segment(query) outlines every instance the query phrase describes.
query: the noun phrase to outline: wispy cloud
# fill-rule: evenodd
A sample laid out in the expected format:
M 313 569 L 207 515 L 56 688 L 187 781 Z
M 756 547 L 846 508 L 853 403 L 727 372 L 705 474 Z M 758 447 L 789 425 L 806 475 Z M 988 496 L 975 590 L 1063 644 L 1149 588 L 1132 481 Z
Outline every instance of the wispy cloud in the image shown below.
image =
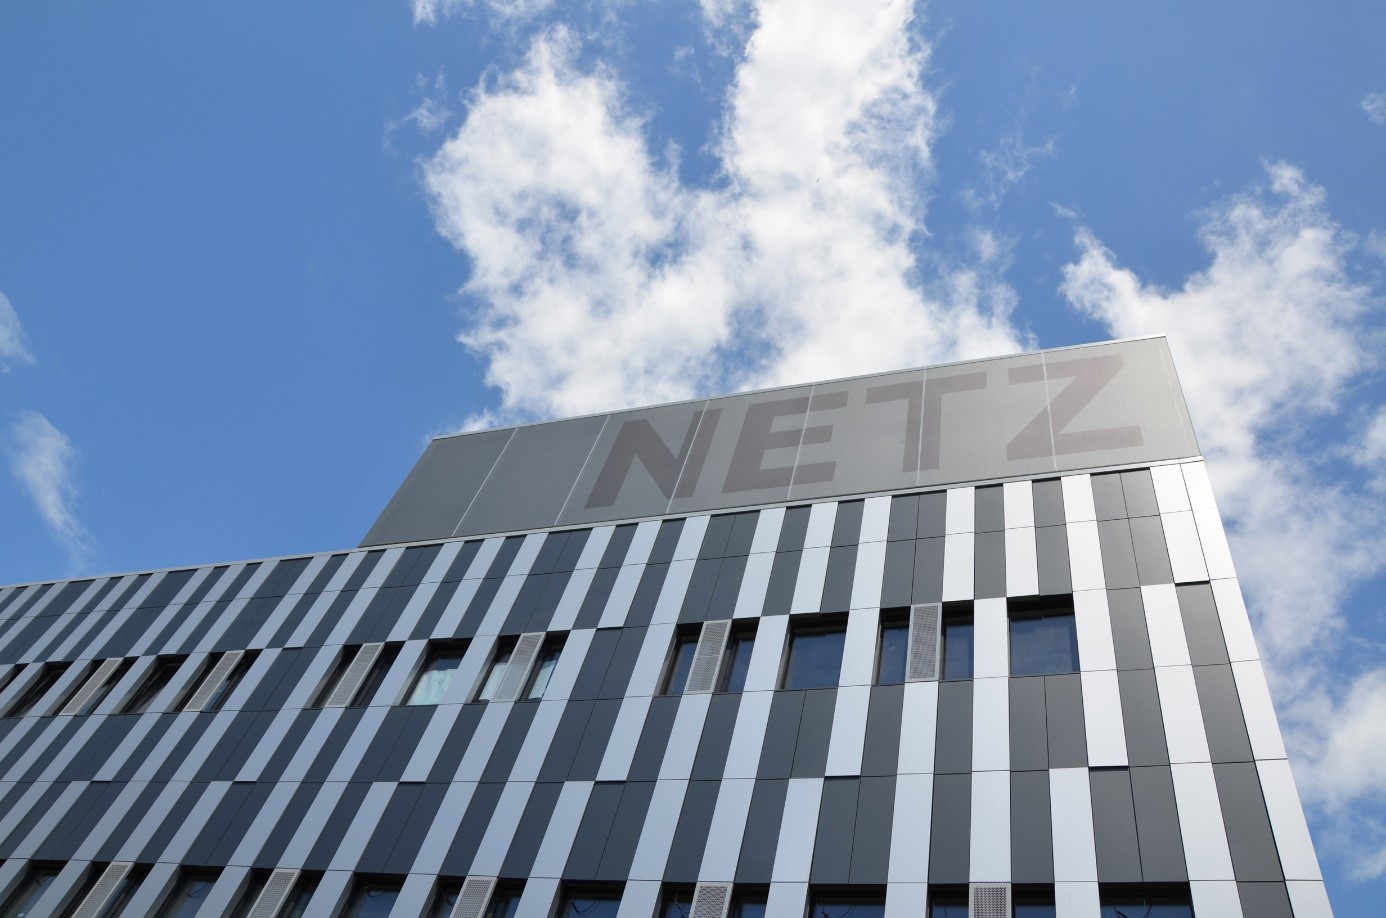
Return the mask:
M 984 268 L 917 264 L 913 244 L 921 233 L 938 101 L 921 79 L 929 50 L 913 28 L 911 4 L 894 0 L 857 4 L 766 1 L 757 7 L 713 146 L 722 170 L 717 184 L 692 188 L 678 179 L 675 150 L 656 154 L 618 76 L 607 68 L 578 66 L 576 38 L 560 28 L 536 36 L 523 66 L 475 92 L 463 124 L 426 166 L 425 175 L 439 230 L 470 258 L 473 270 L 465 290 L 475 307 L 462 340 L 488 362 L 488 381 L 502 391 L 502 412 L 511 418 L 569 414 L 686 397 L 700 391 L 796 381 L 1019 349 L 1021 342 L 1009 324 L 1012 291 Z
M 1386 125 L 1386 92 L 1370 92 L 1362 99 L 1360 105 L 1372 122 L 1379 125 Z
M 1018 122 L 1012 131 L 1002 136 L 994 149 L 982 151 L 979 156 L 983 171 L 980 187 L 967 187 L 960 193 L 964 204 L 974 212 L 999 209 L 1007 193 L 1021 183 L 1040 161 L 1055 154 L 1057 141 L 1052 137 L 1040 144 L 1026 145 L 1021 126 Z
M 36 359 L 28 347 L 25 335 L 18 316 L 9 299 L 0 291 L 0 371 L 7 371 L 14 365 L 35 363 Z
M 68 437 L 39 412 L 23 411 L 12 424 L 10 451 L 12 473 L 39 513 L 54 539 L 63 547 L 73 568 L 80 570 L 87 562 L 91 546 L 89 534 L 77 516 L 75 505 L 79 494 L 75 478 L 77 454 Z
M 1375 663 L 1352 669 L 1343 654 L 1352 592 L 1386 567 L 1386 505 L 1378 493 L 1314 458 L 1331 452 L 1375 449 L 1341 433 L 1336 447 L 1323 437 L 1374 363 L 1378 341 L 1367 320 L 1379 294 L 1355 278 L 1349 265 L 1358 242 L 1330 217 L 1323 192 L 1293 166 L 1269 164 L 1265 184 L 1223 202 L 1203 215 L 1201 238 L 1212 262 L 1174 291 L 1144 283 L 1086 230 L 1077 233 L 1080 258 L 1066 267 L 1063 291 L 1074 305 L 1119 337 L 1167 332 L 1221 505 L 1268 663 L 1306 802 L 1327 813 L 1345 855 L 1361 874 L 1377 875 L 1386 867 L 1386 836 L 1379 828 L 1386 803 L 1386 770 L 1379 755 L 1363 753 L 1386 740 L 1386 670 Z
M 531 18 L 552 6 L 554 0 L 413 0 L 412 6 L 415 23 L 432 24 L 443 18 L 481 7 L 500 19 L 517 21 Z

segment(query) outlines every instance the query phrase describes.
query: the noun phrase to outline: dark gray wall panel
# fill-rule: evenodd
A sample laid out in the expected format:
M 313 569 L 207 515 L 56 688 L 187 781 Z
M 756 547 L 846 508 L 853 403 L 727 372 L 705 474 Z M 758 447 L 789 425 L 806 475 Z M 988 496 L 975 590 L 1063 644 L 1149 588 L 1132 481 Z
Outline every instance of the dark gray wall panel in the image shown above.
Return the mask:
M 626 626 L 641 626 L 651 623 L 653 613 L 667 577 L 669 568 L 667 563 L 649 564 L 645 566 L 625 620 Z
M 631 781 L 653 780 L 657 778 L 666 751 L 680 697 L 655 697 L 651 703 L 628 776 Z
M 997 485 L 982 487 L 977 487 L 974 491 L 974 532 L 1002 532 L 1006 527 L 1004 516 L 1003 488 Z
M 410 822 L 420 797 L 427 785 L 421 784 L 407 784 L 396 787 L 382 814 L 376 829 L 372 832 L 359 860 L 360 864 L 367 865 L 366 869 L 384 869 L 394 873 L 396 863 L 391 856 Z M 409 862 L 405 861 L 402 872 L 408 873 Z
M 453 876 L 466 876 L 504 788 L 502 783 L 483 783 L 476 786 L 457 831 L 443 860 L 442 873 Z
M 1105 883 L 1136 883 L 1142 880 L 1140 852 L 1129 772 L 1125 769 L 1098 769 L 1090 772 L 1090 779 L 1098 872 L 1098 879 Z
M 929 882 L 933 884 L 966 884 L 969 879 L 971 816 L 971 773 L 963 774 L 937 774 L 934 779 L 929 854 Z
M 1054 883 L 1052 822 L 1051 821 L 1049 775 L 1047 771 L 1013 771 L 1011 778 L 1011 881 L 1020 884 Z
M 1006 597 L 1006 569 L 1005 538 L 1003 530 L 977 532 L 974 538 L 974 596 L 979 599 Z
M 590 881 L 596 879 L 604 850 L 619 808 L 625 785 L 621 783 L 597 783 L 593 788 L 583 815 L 564 873 L 565 878 Z
M 429 782 L 444 782 L 453 780 L 459 764 L 463 757 L 485 709 L 484 705 L 471 704 L 463 706 L 441 746 L 440 752 L 428 777 Z
M 1195 666 L 1193 671 L 1212 761 L 1217 762 L 1248 762 L 1252 760 L 1252 751 L 1236 685 L 1230 664 Z
M 1108 604 L 1118 670 L 1152 669 L 1153 663 L 1141 591 L 1137 589 L 1107 590 Z
M 622 633 L 620 629 L 609 628 L 596 630 L 593 634 L 576 680 L 570 694 L 570 700 L 591 700 L 601 697 L 602 687 Z M 643 635 L 645 629 L 640 629 Z
M 837 503 L 834 520 L 834 526 L 831 542 L 833 546 L 855 545 L 859 543 L 864 509 L 864 500 L 850 500 Z
M 566 705 L 549 746 L 537 779 L 542 782 L 551 782 L 568 780 L 595 706 L 598 702 L 590 700 L 570 701 Z M 604 701 L 600 704 L 613 706 L 619 711 L 619 701 Z M 606 738 L 603 736 L 601 744 L 604 750 Z
M 1072 591 L 1069 555 L 1066 525 L 1040 527 L 1035 530 L 1036 554 L 1039 582 L 1039 594 L 1046 595 L 1068 593 Z
M 903 711 L 904 685 L 872 686 L 869 704 L 861 770 L 862 776 L 882 776 L 893 775 L 897 773 Z
M 723 514 L 710 516 L 698 554 L 698 559 L 721 559 L 727 556 L 727 547 L 736 518 L 736 514 Z
M 933 491 L 920 494 L 916 537 L 920 539 L 942 537 L 946 530 L 946 491 Z
M 1117 673 L 1129 762 L 1131 766 L 1169 764 L 1169 759 L 1157 686 L 1153 670 L 1130 670 Z
M 1049 762 L 1050 768 L 1082 767 L 1087 765 L 1086 736 L 1081 680 L 1077 674 L 1044 676 Z
M 286 849 L 303 822 L 322 786 L 319 782 L 300 783 L 273 828 L 269 833 L 259 853 L 254 860 L 253 866 L 262 869 L 272 868 L 280 863 Z
M 664 873 L 665 882 L 696 883 L 720 786 L 720 781 L 689 781 L 685 794 L 682 809 L 677 823 Z
M 1196 665 L 1227 663 L 1229 658 L 1216 605 L 1210 584 L 1205 583 L 1179 585 L 1176 589 L 1183 624 L 1192 663 Z
M 1105 473 L 1091 475 L 1091 485 L 1096 513 L 1096 518 L 1100 521 L 1127 518 L 1127 513 L 1120 473 Z
M 1171 772 L 1167 766 L 1131 768 L 1130 773 L 1132 793 L 1138 834 L 1143 878 L 1147 883 L 1185 882 L 1188 878 Z
M 735 608 L 747 564 L 746 555 L 723 559 L 716 586 L 710 603 L 707 617 L 711 620 L 730 618 Z
M 500 875 L 508 877 L 524 877 L 529 874 L 563 787 L 562 783 L 536 783 L 532 789 L 524 810 L 504 859 Z
M 795 746 L 791 777 L 820 777 L 825 774 L 837 694 L 837 689 L 816 689 L 805 691 L 803 708 Z
M 829 778 L 823 782 L 810 878 L 813 884 L 840 885 L 850 883 L 854 833 L 857 820 L 857 810 L 860 782 L 857 778 Z
M 1160 516 L 1145 516 L 1131 519 L 1129 524 L 1139 577 L 1142 585 L 1164 584 L 1173 582 L 1172 568 Z
M 776 553 L 772 566 L 763 609 L 763 615 L 781 615 L 788 614 L 792 601 L 802 554 L 801 550 L 795 551 L 780 551 Z
M 881 597 L 882 607 L 908 606 L 912 601 L 916 547 L 914 541 L 895 541 L 887 543 Z
M 1293 918 L 1293 912 L 1285 884 L 1281 882 L 1239 882 L 1237 886 L 1244 916 L 1256 916 L 1256 918 Z
M 611 882 L 623 880 L 628 876 L 652 797 L 656 786 L 654 782 L 631 782 L 623 785 L 620 800 L 597 867 L 596 879 Z
M 1102 521 L 1098 523 L 1099 540 L 1106 586 L 1110 589 L 1134 587 L 1140 585 L 1140 578 L 1136 567 L 1129 522 L 1124 519 Z
M 716 694 L 711 698 L 690 776 L 695 780 L 716 780 L 722 777 L 741 699 L 741 694 Z
M 898 495 L 891 498 L 887 537 L 889 541 L 912 540 L 916 538 L 919 512 L 919 495 L 914 494 Z
M 771 879 L 788 787 L 788 780 L 756 780 L 753 792 L 735 878 L 737 883 L 754 884 L 768 884 Z
M 1009 679 L 1009 708 L 1011 769 L 1016 772 L 1049 768 L 1049 738 L 1046 720 L 1045 677 L 1035 676 Z
M 1034 480 L 1032 484 L 1032 497 L 1034 512 L 1034 523 L 1036 527 L 1047 527 L 1061 525 L 1067 522 L 1064 510 L 1061 480 L 1056 478 Z
M 720 573 L 722 559 L 704 559 L 696 561 L 678 617 L 679 623 L 700 623 L 709 619 L 709 610 Z
M 734 515 L 734 521 L 731 534 L 726 547 L 726 557 L 743 557 L 748 555 L 753 544 L 755 530 L 759 521 L 759 511 L 747 511 Z
M 611 699 L 618 699 L 624 696 L 646 636 L 645 627 L 628 627 L 620 630 L 618 639 L 598 693 L 598 698 Z
M 574 629 L 595 629 L 599 623 L 606 604 L 620 573 L 620 567 L 609 567 L 599 569 L 594 576 L 574 622 Z
M 794 752 L 804 707 L 805 692 L 799 691 L 776 692 L 773 698 L 768 719 L 756 777 L 777 779 L 790 777 L 794 761 Z
M 896 784 L 895 776 L 881 777 L 863 777 L 860 782 L 856 811 L 856 823 L 854 828 L 849 883 L 884 886 L 887 881 Z
M 954 773 L 970 773 L 972 769 L 972 753 L 973 689 L 971 681 L 940 682 L 936 732 L 935 761 L 935 772 L 939 774 Z
M 847 611 L 850 607 L 852 589 L 858 550 L 856 545 L 833 546 L 830 552 L 819 611 L 826 613 Z
M 536 700 L 514 703 L 499 736 L 494 745 L 481 779 L 483 782 L 507 780 L 537 712 L 539 704 Z
M 945 540 L 942 536 L 919 539 L 915 544 L 913 585 L 910 601 L 916 603 L 942 601 L 943 569 Z
M 367 784 L 347 783 L 336 805 L 304 861 L 303 867 L 307 870 L 326 870 L 361 807 L 370 788 Z
M 591 715 L 587 720 L 579 741 L 572 743 L 575 751 L 566 780 L 595 780 L 622 702 L 614 699 L 596 701 L 592 704 Z M 556 736 L 550 750 L 557 748 L 559 740 Z
M 1150 469 L 1139 469 L 1120 473 L 1127 514 L 1131 518 L 1159 515 L 1159 509 Z
M 1284 879 L 1255 763 L 1221 763 L 1213 766 L 1235 873 L 1238 881 L 1271 881 Z

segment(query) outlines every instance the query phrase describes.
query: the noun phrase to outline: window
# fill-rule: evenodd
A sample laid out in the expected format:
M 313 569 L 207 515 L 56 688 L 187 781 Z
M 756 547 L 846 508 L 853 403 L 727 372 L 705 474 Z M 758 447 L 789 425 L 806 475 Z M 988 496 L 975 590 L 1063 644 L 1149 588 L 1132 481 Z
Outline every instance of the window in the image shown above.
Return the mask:
M 680 885 L 666 888 L 661 908 L 659 912 L 659 918 L 689 918 L 692 912 L 694 893 L 694 888 Z
M 408 705 L 435 705 L 441 703 L 448 691 L 465 654 L 466 643 L 445 643 L 432 646 L 404 701 Z
M 692 668 L 699 640 L 699 632 L 685 632 L 676 637 L 674 648 L 667 666 L 660 694 L 669 695 L 678 695 L 684 693 L 689 673 Z
M 38 918 L 34 907 L 58 876 L 60 868 L 52 865 L 39 865 L 31 868 L 23 883 L 6 904 L 3 914 L 4 918 Z
M 734 628 L 729 636 L 721 667 L 721 680 L 717 691 L 733 693 L 743 693 L 755 642 L 755 629 L 753 625 Z
M 89 713 L 101 703 L 113 687 L 129 670 L 133 664 L 133 659 L 111 659 L 95 664 L 89 674 L 67 698 L 59 711 L 60 715 L 81 715 Z
M 194 918 L 203 906 L 218 878 L 217 873 L 206 871 L 198 871 L 185 873 L 158 914 L 160 918 Z
M 517 641 L 515 637 L 501 638 L 498 643 L 493 659 L 481 688 L 477 696 L 478 701 L 489 701 L 495 699 L 510 663 Z
M 325 682 L 315 703 L 314 707 L 352 707 L 365 705 L 370 702 L 398 654 L 399 644 L 370 643 L 353 647 L 344 647 L 332 672 Z
M 177 707 L 183 711 L 192 712 L 221 710 L 257 656 L 257 651 L 230 651 L 210 656 L 198 678 L 193 680 L 192 686 Z
M 232 918 L 249 918 L 258 904 L 279 918 L 306 918 L 308 905 L 316 892 L 322 874 L 314 873 L 302 873 L 294 869 L 279 868 L 273 871 L 261 870 L 254 871 L 251 881 Z
M 1186 889 L 1153 889 L 1136 887 L 1118 888 L 1102 888 L 1100 894 L 1101 918 L 1192 918 L 1193 914 L 1190 896 Z
M 1056 918 L 1055 894 L 1052 888 L 1027 888 L 1022 886 L 1013 888 L 1012 892 L 1013 918 Z
M 402 886 L 401 882 L 389 880 L 363 880 L 358 882 L 347 908 L 343 914 L 344 918 L 388 918 L 399 896 Z
M 1074 613 L 1071 606 L 1056 606 L 1051 601 L 1043 604 L 1029 603 L 1011 603 L 1009 610 L 1010 654 L 1010 675 L 1025 676 L 1078 672 L 1078 653 Z
M 827 620 L 815 618 L 794 626 L 789 639 L 789 648 L 781 685 L 782 689 L 807 689 L 838 686 L 846 629 L 846 620 L 836 617 Z
M 121 709 L 121 713 L 144 713 L 148 711 L 157 697 L 171 681 L 185 660 L 185 657 L 158 657 L 154 662 L 140 685 Z
M 583 889 L 568 892 L 564 897 L 556 918 L 616 918 L 620 905 L 621 893 L 619 889 Z
M 966 888 L 958 889 L 952 889 L 944 887 L 931 887 L 930 891 L 929 918 L 968 918 L 969 907 L 968 902 L 968 893 Z
M 67 670 L 70 663 L 44 663 L 38 676 L 6 714 L 7 717 L 21 717 L 31 712 L 42 700 Z
M 531 700 L 542 698 L 548 686 L 555 668 L 560 657 L 564 642 L 561 638 L 552 638 L 545 641 L 532 669 L 524 697 Z
M 957 611 L 945 610 L 942 621 L 942 680 L 967 680 L 973 678 L 974 640 L 973 618 L 970 609 Z
M 495 881 L 472 877 L 465 885 L 471 887 L 464 892 L 464 882 L 457 881 L 445 882 L 441 884 L 428 914 L 429 918 L 451 918 L 459 900 L 465 896 L 473 901 L 486 894 L 488 886 Z M 523 886 L 512 883 L 503 883 L 496 886 L 487 899 L 483 918 L 514 918 L 517 913 Z
M 879 633 L 876 683 L 881 684 L 903 684 L 906 680 L 906 671 L 909 643 L 909 624 L 907 616 L 897 613 L 883 613 Z
M 518 912 L 522 891 L 521 887 L 505 885 L 497 888 L 492 897 L 485 914 L 487 918 L 515 918 Z
M 765 891 L 757 891 L 753 892 L 735 892 L 728 914 L 728 918 L 766 918 L 768 897 Z
M 810 912 L 810 918 L 885 918 L 885 898 L 883 894 L 857 894 L 817 894 L 813 896 Z

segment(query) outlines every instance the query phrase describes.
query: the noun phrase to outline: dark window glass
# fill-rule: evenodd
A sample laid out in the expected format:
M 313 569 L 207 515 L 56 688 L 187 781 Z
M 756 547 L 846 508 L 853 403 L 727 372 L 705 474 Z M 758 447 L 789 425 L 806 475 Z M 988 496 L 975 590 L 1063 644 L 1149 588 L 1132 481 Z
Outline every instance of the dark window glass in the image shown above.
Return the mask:
M 565 896 L 563 904 L 558 913 L 558 918 L 616 918 L 620 904 L 620 892 L 603 891 L 574 893 Z
M 733 632 L 729 637 L 727 647 L 724 653 L 720 682 L 718 691 L 734 693 L 743 693 L 755 642 L 755 629 L 744 628 Z
M 518 913 L 522 890 L 515 887 L 500 887 L 494 892 L 486 913 L 486 918 L 514 918 Z
M 348 918 L 388 918 L 400 893 L 401 886 L 397 883 L 381 881 L 365 881 L 359 883 L 344 914 Z
M 664 680 L 661 693 L 668 695 L 681 695 L 686 687 L 687 678 L 692 667 L 698 641 L 698 633 L 691 633 L 677 637 Z
M 499 643 L 483 684 L 477 695 L 477 701 L 490 701 L 495 697 L 507 670 L 516 644 L 516 639 L 512 637 L 503 640 Z
M 1013 888 L 1013 896 L 1012 901 L 1014 918 L 1056 918 L 1056 908 L 1054 895 L 1052 889 L 1028 889 L 1022 888 Z
M 144 680 L 130 698 L 122 710 L 122 713 L 143 713 L 149 710 L 155 699 L 159 694 L 172 680 L 184 661 L 183 657 L 159 657 L 152 665 Z
M 159 913 L 159 918 L 194 918 L 203 905 L 216 881 L 218 875 L 210 873 L 193 873 L 184 876 Z
M 1189 896 L 1185 893 L 1173 892 L 1146 892 L 1128 889 L 1114 892 L 1106 890 L 1101 891 L 1101 918 L 1192 918 L 1193 912 Z
M 37 918 L 34 906 L 47 890 L 58 875 L 59 869 L 55 867 L 39 867 L 31 869 L 23 885 L 19 888 L 6 905 L 3 918 Z
M 429 918 L 450 918 L 452 912 L 456 905 L 461 893 L 461 883 L 446 883 L 441 886 L 435 897 L 431 908 L 428 913 Z
M 364 706 L 370 704 L 388 672 L 398 656 L 399 646 L 395 644 L 386 644 L 381 650 L 372 666 L 370 671 L 350 703 L 351 706 Z
M 825 895 L 814 897 L 810 912 L 810 918 L 884 918 L 885 912 L 884 896 L 851 896 Z
M 739 894 L 734 897 L 729 913 L 729 918 L 766 918 L 767 898 L 765 894 Z
M 899 618 L 884 618 L 880 626 L 877 677 L 875 681 L 879 684 L 902 684 L 905 680 L 908 650 L 909 630 L 907 620 Z
M 246 651 L 228 675 L 215 690 L 202 710 L 215 712 L 222 709 L 253 663 L 257 655 L 255 651 Z
M 845 623 L 798 628 L 792 632 L 782 688 L 787 689 L 808 689 L 838 686 L 845 635 Z
M 1074 672 L 1078 671 L 1078 655 L 1074 615 L 1070 610 L 1054 612 L 1016 614 L 1009 619 L 1011 676 L 1025 676 Z
M 660 918 L 687 918 L 691 915 L 694 889 L 680 886 L 667 890 L 659 914 Z
M 466 646 L 461 644 L 446 644 L 431 649 L 425 662 L 414 681 L 404 703 L 408 705 L 438 705 L 446 695 L 465 654 Z
M 277 918 L 305 918 L 310 903 L 317 890 L 320 879 L 320 875 L 301 875 L 298 880 L 292 893 L 278 914 Z
M 968 893 L 964 890 L 935 889 L 930 891 L 930 899 L 929 918 L 968 918 Z
M 943 658 L 942 667 L 942 678 L 946 680 L 966 680 L 973 678 L 973 661 L 974 657 L 973 640 L 973 619 L 969 616 L 945 616 L 942 623 Z
M 523 697 L 533 700 L 541 698 L 546 690 L 563 649 L 563 640 L 550 638 L 545 640 L 530 672 L 528 687 Z
M 45 663 L 40 674 L 7 713 L 7 717 L 20 717 L 32 711 L 66 671 L 70 663 Z

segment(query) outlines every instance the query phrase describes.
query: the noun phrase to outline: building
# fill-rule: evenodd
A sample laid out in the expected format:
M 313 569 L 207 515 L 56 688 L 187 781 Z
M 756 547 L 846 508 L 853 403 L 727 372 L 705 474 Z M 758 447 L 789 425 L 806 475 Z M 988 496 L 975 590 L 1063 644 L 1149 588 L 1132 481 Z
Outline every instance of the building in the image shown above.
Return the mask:
M 1163 338 L 1091 345 L 436 439 L 357 550 L 3 588 L 0 599 L 0 915 L 378 915 L 848 918 L 935 916 L 1322 916 L 1331 914 L 1217 510 Z

